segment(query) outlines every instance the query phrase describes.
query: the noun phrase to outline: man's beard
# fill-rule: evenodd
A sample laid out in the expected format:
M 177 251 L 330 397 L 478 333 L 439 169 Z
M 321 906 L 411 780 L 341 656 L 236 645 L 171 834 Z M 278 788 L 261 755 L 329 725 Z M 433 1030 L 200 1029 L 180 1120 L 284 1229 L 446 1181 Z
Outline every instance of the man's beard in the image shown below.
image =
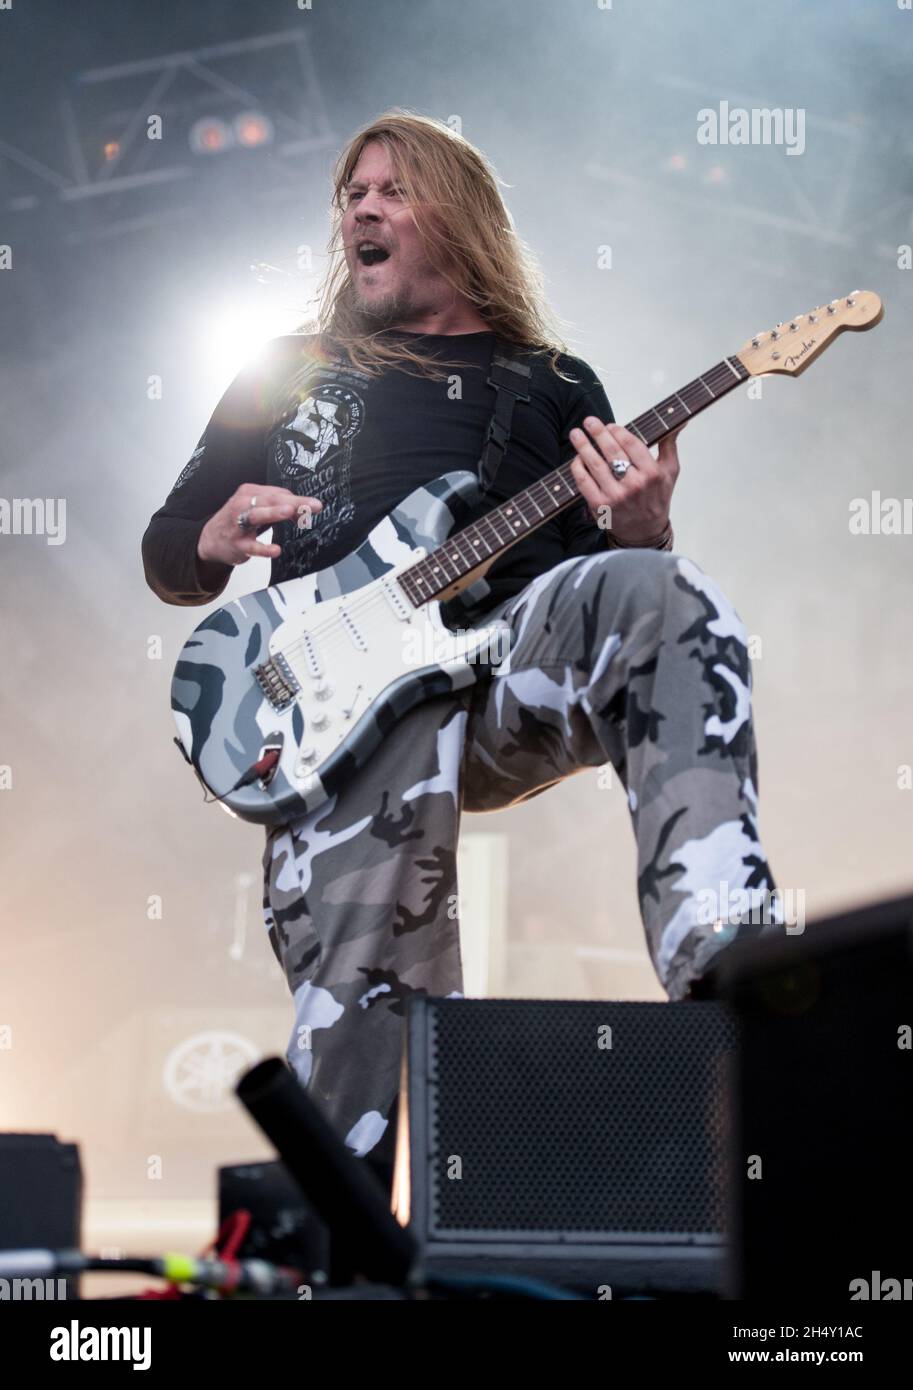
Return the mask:
M 353 302 L 355 310 L 362 321 L 365 331 L 372 332 L 394 327 L 402 321 L 414 315 L 415 308 L 409 295 L 404 291 L 393 291 L 377 298 L 365 299 L 354 284 L 353 289 Z

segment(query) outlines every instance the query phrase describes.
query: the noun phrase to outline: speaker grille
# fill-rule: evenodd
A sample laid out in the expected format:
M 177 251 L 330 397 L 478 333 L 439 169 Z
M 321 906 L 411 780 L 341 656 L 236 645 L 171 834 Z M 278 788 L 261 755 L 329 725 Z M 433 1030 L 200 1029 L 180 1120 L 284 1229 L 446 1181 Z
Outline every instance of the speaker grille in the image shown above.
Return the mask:
M 725 1155 L 723 1087 L 735 1044 L 735 1024 L 724 1006 L 713 1003 L 569 1003 L 561 1001 L 426 1001 L 429 1053 L 427 1098 L 430 1169 L 429 1235 L 451 1239 L 483 1233 L 595 1233 L 718 1234 L 723 1228 Z

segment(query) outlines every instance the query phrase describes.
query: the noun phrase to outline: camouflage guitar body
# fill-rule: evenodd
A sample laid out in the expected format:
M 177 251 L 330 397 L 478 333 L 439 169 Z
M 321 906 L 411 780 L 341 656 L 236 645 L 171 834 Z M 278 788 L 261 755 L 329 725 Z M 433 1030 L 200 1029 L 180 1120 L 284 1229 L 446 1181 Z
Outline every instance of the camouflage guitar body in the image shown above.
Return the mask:
M 464 687 L 490 672 L 492 654 L 507 628 L 500 623 L 474 631 L 454 632 L 443 622 L 439 600 L 413 606 L 401 589 L 396 577 L 443 542 L 478 502 L 478 479 L 469 472 L 453 472 L 415 490 L 372 530 L 363 543 L 339 564 L 232 601 L 206 618 L 195 630 L 180 653 L 172 682 L 171 701 L 180 747 L 209 792 L 242 819 L 266 825 L 282 824 L 317 809 L 363 767 L 392 725 L 417 704 Z M 250 773 L 265 758 L 272 765 L 259 777 Z

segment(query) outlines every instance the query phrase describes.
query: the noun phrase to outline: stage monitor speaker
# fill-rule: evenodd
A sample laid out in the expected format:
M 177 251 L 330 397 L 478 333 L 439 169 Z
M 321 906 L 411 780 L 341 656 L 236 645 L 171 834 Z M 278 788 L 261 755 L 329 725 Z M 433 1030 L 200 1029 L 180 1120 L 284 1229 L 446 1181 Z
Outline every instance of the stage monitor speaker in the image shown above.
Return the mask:
M 78 1147 L 71 1143 L 61 1143 L 51 1134 L 0 1133 L 0 1249 L 79 1249 L 81 1244 L 82 1176 Z M 29 1298 L 57 1297 L 57 1279 L 33 1281 Z M 66 1281 L 66 1297 L 79 1297 L 79 1279 L 75 1276 Z
M 735 1202 L 727 1291 L 735 1298 L 792 1301 L 793 1307 L 847 1305 L 855 1298 L 885 1299 L 913 1295 L 913 1203 L 911 1197 L 913 1130 L 913 898 L 906 897 L 808 924 L 803 935 L 745 946 L 721 976 L 721 986 L 737 1017 L 740 1031 L 731 1189 Z
M 438 999 L 418 997 L 409 1001 L 394 1188 L 395 1211 L 419 1244 L 422 1271 L 434 1276 L 487 1274 L 538 1277 L 595 1298 L 658 1293 L 718 1294 L 722 1283 L 727 1127 L 726 1081 L 736 1039 L 728 1009 L 715 1002 L 656 1003 Z

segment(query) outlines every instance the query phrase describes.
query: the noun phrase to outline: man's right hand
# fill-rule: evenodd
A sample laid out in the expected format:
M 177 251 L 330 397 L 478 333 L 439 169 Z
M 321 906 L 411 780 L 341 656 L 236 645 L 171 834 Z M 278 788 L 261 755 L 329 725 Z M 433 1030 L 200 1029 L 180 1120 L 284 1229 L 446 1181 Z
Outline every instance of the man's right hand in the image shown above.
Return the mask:
M 282 554 L 279 544 L 263 544 L 257 538 L 258 534 L 276 524 L 294 517 L 304 505 L 311 511 L 322 511 L 322 502 L 315 498 L 301 496 L 283 488 L 256 484 L 242 484 L 220 510 L 207 520 L 199 537 L 197 555 L 202 562 L 237 566 L 255 555 L 274 558 Z M 246 512 L 251 529 L 242 529 L 238 524 L 238 516 Z

